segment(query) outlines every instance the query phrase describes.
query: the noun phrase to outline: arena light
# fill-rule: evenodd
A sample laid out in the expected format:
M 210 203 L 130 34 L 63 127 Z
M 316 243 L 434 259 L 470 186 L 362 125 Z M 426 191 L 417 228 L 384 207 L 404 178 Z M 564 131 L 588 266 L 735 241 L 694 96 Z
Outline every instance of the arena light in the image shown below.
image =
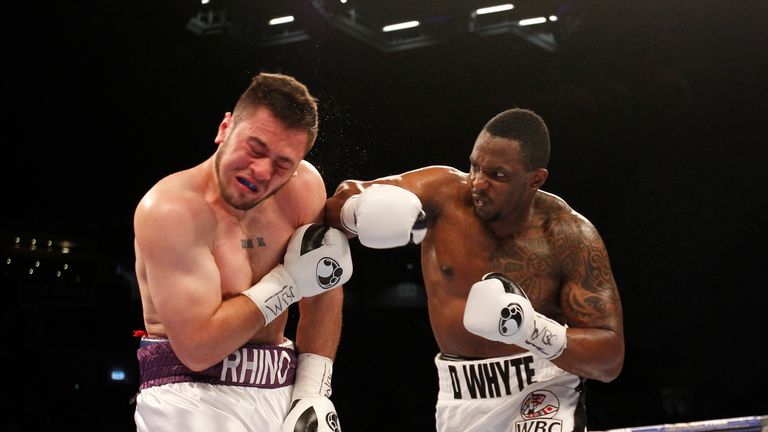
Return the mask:
M 295 20 L 294 16 L 290 15 L 289 16 L 285 16 L 271 19 L 269 22 L 269 25 L 277 25 L 289 23 L 294 21 Z
M 535 25 L 545 23 L 548 21 L 545 17 L 535 17 L 537 18 L 532 18 L 520 20 L 518 23 L 519 26 L 524 26 Z
M 199 13 L 188 20 L 186 29 L 198 35 L 203 36 L 217 34 L 224 32 L 228 25 L 225 11 L 202 10 L 198 12 Z
M 482 15 L 501 12 L 511 10 L 514 8 L 514 4 L 509 3 L 493 6 L 476 9 L 475 13 L 478 15 Z
M 412 28 L 419 26 L 420 22 L 416 20 L 412 20 L 414 21 L 410 21 L 399 23 L 393 24 L 385 26 L 382 29 L 383 32 L 389 32 Z
M 110 380 L 113 381 L 125 381 L 126 379 L 126 374 L 124 370 L 117 368 L 116 369 L 112 369 L 110 372 Z

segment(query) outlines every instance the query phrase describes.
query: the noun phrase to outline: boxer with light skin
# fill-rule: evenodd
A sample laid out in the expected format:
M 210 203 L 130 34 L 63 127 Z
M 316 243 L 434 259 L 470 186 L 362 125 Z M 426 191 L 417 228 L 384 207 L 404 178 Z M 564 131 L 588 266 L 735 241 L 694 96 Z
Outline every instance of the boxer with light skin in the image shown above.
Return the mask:
M 586 428 L 583 382 L 586 378 L 609 383 L 619 375 L 624 361 L 623 317 L 619 295 L 604 242 L 593 224 L 559 197 L 540 189 L 546 180 L 550 148 L 548 129 L 540 116 L 527 109 L 510 109 L 495 116 L 481 130 L 469 156 L 469 173 L 447 166 L 431 166 L 369 181 L 344 180 L 326 204 L 326 222 L 358 238 L 362 245 L 377 249 L 399 247 L 411 242 L 420 244 L 422 269 L 431 325 L 440 352 L 435 359 L 440 383 L 436 411 L 437 432 L 546 430 L 559 432 L 582 431 Z M 427 215 L 425 228 L 418 222 L 421 214 Z
M 352 276 L 352 265 L 347 238 L 341 231 L 322 225 L 326 188 L 318 171 L 303 158 L 317 139 L 317 104 L 304 85 L 288 75 L 264 73 L 256 75 L 231 112 L 224 115 L 214 140 L 218 146 L 214 154 L 200 164 L 161 179 L 143 196 L 134 214 L 136 270 L 140 290 L 146 335 L 142 338 L 138 354 L 141 376 L 134 417 L 138 431 L 340 431 L 335 408 L 330 400 L 332 367 L 341 332 L 342 285 Z M 298 301 L 299 313 L 295 343 L 284 336 L 289 307 Z

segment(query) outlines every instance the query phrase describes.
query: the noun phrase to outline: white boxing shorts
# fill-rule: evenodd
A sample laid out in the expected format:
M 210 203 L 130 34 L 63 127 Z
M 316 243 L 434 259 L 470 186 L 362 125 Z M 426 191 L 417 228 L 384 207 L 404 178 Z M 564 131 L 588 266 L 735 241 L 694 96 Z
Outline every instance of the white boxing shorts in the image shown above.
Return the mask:
M 585 432 L 586 422 L 581 378 L 563 370 L 547 360 L 536 358 L 530 352 L 511 356 L 476 360 L 471 360 L 439 353 L 435 359 L 438 372 L 439 388 L 436 410 L 436 432 Z
M 238 349 L 221 362 L 204 371 L 194 372 L 184 366 L 176 356 L 167 340 L 144 338 L 138 351 L 140 382 L 134 418 L 138 432 L 218 431 L 225 432 L 279 432 L 289 409 L 297 362 L 293 343 L 288 341 L 278 346 L 249 344 Z

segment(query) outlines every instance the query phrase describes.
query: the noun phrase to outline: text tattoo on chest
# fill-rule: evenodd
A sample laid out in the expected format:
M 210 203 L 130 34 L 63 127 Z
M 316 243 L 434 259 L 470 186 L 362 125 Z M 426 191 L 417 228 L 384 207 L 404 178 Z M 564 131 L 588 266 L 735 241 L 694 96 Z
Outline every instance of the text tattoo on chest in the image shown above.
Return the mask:
M 255 239 L 251 238 L 243 239 L 239 240 L 241 241 L 241 248 L 246 249 L 253 249 L 254 247 L 254 239 L 256 244 L 259 247 L 265 247 L 266 245 L 265 241 L 263 237 L 256 237 Z

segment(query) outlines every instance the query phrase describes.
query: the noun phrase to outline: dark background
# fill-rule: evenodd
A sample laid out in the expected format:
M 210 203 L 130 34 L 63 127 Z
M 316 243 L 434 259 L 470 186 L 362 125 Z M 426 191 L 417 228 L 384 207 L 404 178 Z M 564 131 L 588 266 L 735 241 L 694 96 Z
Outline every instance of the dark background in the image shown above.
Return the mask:
M 768 9 L 765 1 L 562 2 L 581 22 L 551 53 L 511 34 L 482 37 L 461 34 L 446 44 L 386 53 L 333 28 L 306 3 L 300 18 L 309 24 L 310 40 L 266 48 L 226 34 L 201 38 L 184 27 L 199 8 L 195 1 L 132 2 L 31 2 L 9 5 L 4 18 L 5 153 L 3 167 L 3 324 L 7 334 L 2 354 L 6 391 L 0 430 L 133 430 L 131 397 L 137 388 L 134 331 L 143 325 L 133 274 L 132 212 L 144 192 L 160 177 L 203 161 L 213 152 L 217 125 L 256 71 L 281 72 L 297 76 L 320 100 L 321 134 L 308 158 L 324 174 L 329 194 L 343 178 L 372 178 L 438 163 L 466 169 L 469 152 L 480 127 L 496 113 L 512 106 L 531 107 L 547 120 L 552 140 L 550 175 L 544 189 L 559 195 L 596 225 L 607 246 L 624 305 L 627 348 L 625 367 L 620 377 L 610 384 L 587 382 L 589 428 L 602 429 L 768 414 L 765 311 L 768 304 L 763 271 L 766 264 L 766 134 L 768 50 Z M 437 384 L 432 360 L 437 351 L 427 319 L 416 246 L 386 251 L 363 250 L 354 242 L 355 278 L 346 286 L 345 322 L 334 378 L 334 399 L 345 431 L 433 431 Z M 125 381 L 110 381 L 113 368 L 126 372 Z M 71 255 L 59 254 L 61 241 L 72 241 Z

